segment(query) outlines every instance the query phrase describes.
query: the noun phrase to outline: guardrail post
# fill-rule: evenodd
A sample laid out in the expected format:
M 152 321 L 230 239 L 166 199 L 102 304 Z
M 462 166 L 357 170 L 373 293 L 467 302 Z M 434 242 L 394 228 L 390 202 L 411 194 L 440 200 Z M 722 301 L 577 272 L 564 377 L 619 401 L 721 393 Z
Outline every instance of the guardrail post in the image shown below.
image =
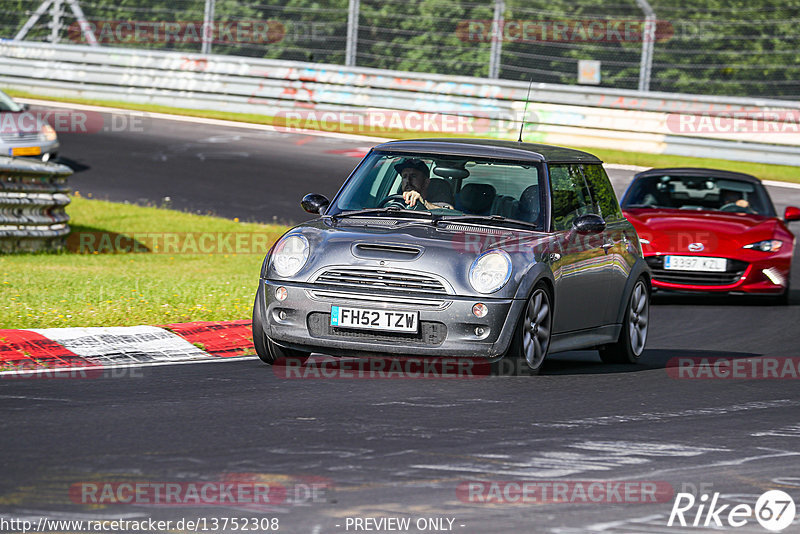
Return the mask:
M 635 0 L 645 15 L 645 21 L 642 33 L 642 51 L 640 64 L 639 91 L 649 91 L 650 81 L 652 68 L 653 54 L 656 30 L 656 14 L 652 8 L 646 0 Z
M 495 0 L 494 11 L 491 29 L 491 41 L 489 70 L 488 77 L 494 79 L 498 79 L 501 63 L 502 45 L 502 41 L 504 34 L 504 23 L 503 16 L 505 9 L 504 0 Z
M 65 208 L 69 203 L 67 178 L 73 171 L 64 165 L 5 157 L 0 157 L 0 252 L 28 252 L 44 250 L 58 250 L 65 246 L 70 229 Z
M 201 50 L 201 54 L 210 54 L 214 31 L 215 5 L 215 0 L 205 0 L 203 31 Z
M 356 66 L 356 56 L 358 35 L 359 17 L 360 0 L 349 0 L 346 46 L 345 57 L 345 66 Z
M 13 41 L 19 41 L 23 40 L 45 12 L 50 8 L 53 19 L 51 21 L 51 41 L 55 42 L 59 39 L 60 27 L 60 17 L 63 11 L 60 5 L 62 0 L 44 0 L 33 14 L 28 19 L 13 39 Z M 98 43 L 91 26 L 88 22 L 77 0 L 66 0 L 77 20 L 86 41 L 91 46 L 97 47 Z
M 50 42 L 55 44 L 59 42 L 61 29 L 61 17 L 63 13 L 63 0 L 54 0 L 50 8 L 50 12 L 51 20 L 49 24 L 50 26 Z

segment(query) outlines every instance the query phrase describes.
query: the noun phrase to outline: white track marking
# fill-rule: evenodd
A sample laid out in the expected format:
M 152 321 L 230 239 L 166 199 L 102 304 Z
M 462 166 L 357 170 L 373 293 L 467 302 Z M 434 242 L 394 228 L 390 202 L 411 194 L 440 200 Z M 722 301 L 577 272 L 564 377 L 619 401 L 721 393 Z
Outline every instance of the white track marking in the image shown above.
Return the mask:
M 34 329 L 30 330 L 56 342 L 77 355 L 99 364 L 134 363 L 156 361 L 169 361 L 193 359 L 204 359 L 213 357 L 178 335 L 161 328 L 150 326 L 134 326 L 130 327 L 102 327 Z
M 603 166 L 610 169 L 617 170 L 625 170 L 629 171 L 640 172 L 651 169 L 652 167 L 622 164 L 604 163 Z
M 778 181 L 768 180 L 762 180 L 762 184 L 766 186 L 777 187 L 781 187 L 795 189 L 800 189 L 800 184 L 796 183 Z
M 42 401 L 65 402 L 71 402 L 71 399 L 50 398 L 46 397 L 40 397 L 20 395 L 0 395 L 0 398 L 10 399 L 14 399 L 37 400 Z
M 800 437 L 800 423 L 796 423 L 794 424 L 771 430 L 752 433 L 750 435 L 754 437 L 762 437 L 766 436 L 775 437 Z
M 718 407 L 689 409 L 675 412 L 641 412 L 636 414 L 607 416 L 591 418 L 557 421 L 549 423 L 531 423 L 532 426 L 551 428 L 578 428 L 592 426 L 607 426 L 627 423 L 642 422 L 649 422 L 653 423 L 685 417 L 712 416 L 723 415 L 752 410 L 800 406 L 800 401 L 784 399 L 769 401 L 755 401 L 742 404 Z
M 717 452 L 729 452 L 724 448 L 695 447 L 679 444 L 615 441 L 584 441 L 568 444 L 567 448 L 580 449 L 586 452 L 563 450 L 537 452 L 523 459 L 517 456 L 512 460 L 493 459 L 478 455 L 474 456 L 475 461 L 452 462 L 440 465 L 432 464 L 411 465 L 412 468 L 453 472 L 489 474 L 499 478 L 513 476 L 535 479 L 563 477 L 584 473 L 608 471 L 627 466 L 643 466 L 651 463 L 654 459 L 667 457 L 678 458 L 692 457 Z
M 715 448 L 690 446 L 679 444 L 671 444 L 656 442 L 601 441 L 589 441 L 571 445 L 570 447 L 588 450 L 607 452 L 613 452 L 624 451 L 628 454 L 650 456 L 679 457 L 690 457 L 699 455 L 710 452 L 726 452 L 730 450 L 726 448 Z

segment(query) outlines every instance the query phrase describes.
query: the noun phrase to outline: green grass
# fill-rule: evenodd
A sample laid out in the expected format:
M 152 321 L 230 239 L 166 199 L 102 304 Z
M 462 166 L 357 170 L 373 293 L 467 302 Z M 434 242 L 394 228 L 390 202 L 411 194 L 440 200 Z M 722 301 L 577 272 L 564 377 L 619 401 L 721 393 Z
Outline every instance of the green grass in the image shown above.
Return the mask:
M 737 171 L 751 174 L 762 179 L 800 183 L 800 168 L 793 166 L 776 165 L 725 160 L 632 152 L 600 148 L 570 147 L 592 152 L 607 163 L 637 165 L 649 167 L 677 167 L 681 166 L 706 167 Z M 285 125 L 282 118 L 261 115 L 186 109 L 182 108 L 145 104 L 138 104 L 120 101 L 105 101 L 76 98 L 60 98 L 38 95 L 31 93 L 7 88 L 5 92 L 13 96 L 103 106 L 109 106 L 142 111 L 201 117 L 278 126 Z M 400 139 L 430 137 L 457 137 L 462 135 L 405 131 L 385 128 L 373 128 L 358 132 L 369 136 Z M 339 131 L 352 134 L 352 126 L 338 124 L 309 121 L 308 125 L 312 127 L 316 126 L 326 131 Z
M 166 254 L 161 246 L 157 251 L 145 233 L 161 236 L 162 232 L 177 233 L 192 232 L 196 238 L 206 233 L 216 238 L 230 232 L 251 238 L 256 235 L 260 244 L 270 244 L 287 229 L 281 226 L 253 224 L 150 207 L 143 207 L 73 197 L 73 203 L 68 207 L 73 231 L 70 248 L 75 249 L 81 235 L 97 236 L 96 232 L 108 232 L 111 244 L 118 234 L 139 238 L 141 245 L 151 245 L 152 252 L 115 253 L 98 238 L 90 254 L 68 251 L 56 253 L 0 255 L 0 328 L 44 328 L 51 327 L 153 325 L 175 322 L 248 319 L 250 315 L 261 263 L 266 249 L 248 244 L 237 250 L 248 253 L 232 253 L 225 246 L 221 253 L 192 254 L 180 253 L 181 249 L 190 250 L 185 240 Z M 130 238 L 119 243 L 131 243 Z

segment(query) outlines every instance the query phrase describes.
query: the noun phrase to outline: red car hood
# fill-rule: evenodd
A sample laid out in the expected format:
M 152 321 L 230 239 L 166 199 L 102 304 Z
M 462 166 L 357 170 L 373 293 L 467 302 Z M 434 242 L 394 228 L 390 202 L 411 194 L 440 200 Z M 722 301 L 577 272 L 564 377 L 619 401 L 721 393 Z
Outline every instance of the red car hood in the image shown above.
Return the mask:
M 696 253 L 703 255 L 730 254 L 740 250 L 743 245 L 759 241 L 773 238 L 778 222 L 777 218 L 755 215 L 733 213 L 643 208 L 625 210 L 624 215 L 635 227 L 641 239 L 650 241 L 650 247 L 645 246 L 645 252 L 650 251 L 685 254 Z M 703 244 L 702 250 L 690 250 L 689 246 L 697 243 Z

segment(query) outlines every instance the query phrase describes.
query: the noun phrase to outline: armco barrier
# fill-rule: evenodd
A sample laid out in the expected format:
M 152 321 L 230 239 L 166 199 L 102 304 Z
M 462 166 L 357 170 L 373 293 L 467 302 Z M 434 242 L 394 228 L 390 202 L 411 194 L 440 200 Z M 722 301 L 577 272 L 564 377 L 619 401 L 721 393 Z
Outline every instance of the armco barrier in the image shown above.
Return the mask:
M 0 85 L 40 94 L 166 105 L 179 107 L 277 116 L 290 111 L 334 111 L 357 115 L 384 109 L 472 117 L 483 121 L 478 135 L 515 138 L 529 84 L 519 82 L 229 56 L 23 42 L 1 42 L 0 47 Z M 613 89 L 533 83 L 526 119 L 525 140 L 537 142 L 792 165 L 800 165 L 800 134 L 797 130 L 800 103 L 791 101 L 642 92 Z M 689 115 L 746 112 L 752 116 L 719 126 L 696 128 L 696 122 L 683 129 L 679 118 Z
M 67 177 L 72 174 L 72 170 L 62 165 L 0 156 L 0 252 L 25 252 L 45 250 L 56 250 L 62 248 L 70 231 L 68 224 L 69 217 L 65 212 L 65 206 L 69 203 Z

